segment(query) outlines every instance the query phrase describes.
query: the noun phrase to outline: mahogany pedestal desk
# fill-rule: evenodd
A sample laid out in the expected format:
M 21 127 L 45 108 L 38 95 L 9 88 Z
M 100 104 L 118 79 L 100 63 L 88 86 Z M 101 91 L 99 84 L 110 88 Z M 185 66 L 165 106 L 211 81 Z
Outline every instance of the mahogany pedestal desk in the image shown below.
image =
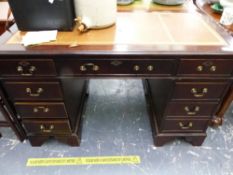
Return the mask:
M 115 26 L 100 30 L 94 30 L 81 34 L 75 29 L 71 32 L 58 32 L 57 41 L 40 45 L 25 47 L 20 44 L 24 32 L 12 31 L 0 47 L 0 81 L 7 107 L 22 129 L 33 146 L 41 146 L 48 138 L 53 137 L 72 146 L 80 145 L 82 116 L 88 96 L 88 80 L 92 78 L 135 78 L 142 79 L 148 106 L 148 111 L 153 132 L 155 146 L 160 146 L 176 138 L 183 138 L 193 145 L 198 146 L 202 144 L 206 136 L 206 129 L 220 107 L 233 81 L 233 38 L 215 23 L 194 10 L 190 12 L 184 11 L 163 12 L 142 10 L 138 11 L 119 12 Z

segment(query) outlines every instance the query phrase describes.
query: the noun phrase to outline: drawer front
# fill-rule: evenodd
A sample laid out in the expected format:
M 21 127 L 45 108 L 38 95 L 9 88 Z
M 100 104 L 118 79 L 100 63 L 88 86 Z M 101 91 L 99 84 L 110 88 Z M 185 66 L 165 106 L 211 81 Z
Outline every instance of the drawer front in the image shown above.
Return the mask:
M 15 103 L 15 106 L 18 113 L 21 118 L 48 118 L 46 119 L 53 118 L 68 118 L 68 116 L 65 108 L 64 103 Z
M 11 99 L 12 99 L 15 101 L 22 101 L 39 100 L 62 100 L 62 94 L 59 83 L 57 82 L 5 82 L 4 85 L 7 92 Z
M 167 118 L 182 117 L 188 118 L 195 117 L 207 117 L 209 118 L 215 111 L 217 107 L 218 103 L 216 102 L 178 102 L 172 102 L 170 103 L 169 103 L 166 109 L 165 115 Z
M 186 75 L 190 76 L 194 75 L 194 76 L 198 75 L 218 76 L 229 76 L 232 74 L 233 68 L 233 60 L 226 60 L 222 59 L 216 60 L 209 60 L 197 59 L 193 60 L 187 59 L 188 60 L 185 59 L 181 60 L 180 65 L 178 70 L 178 74 L 181 75 Z
M 27 133 L 30 134 L 45 134 L 49 135 L 60 134 L 70 134 L 72 133 L 69 122 L 68 120 L 53 120 L 55 121 L 49 120 L 23 120 L 23 124 L 25 128 Z
M 208 126 L 209 122 L 209 120 L 165 120 L 163 121 L 164 123 L 160 126 L 162 126 L 161 131 L 164 132 L 172 132 L 179 133 L 200 132 L 205 132 Z
M 18 76 L 22 77 L 41 76 L 56 76 L 56 72 L 55 65 L 53 61 L 53 60 L 28 59 L 15 59 L 11 60 L 1 60 L 0 63 L 0 75 L 3 76 Z
M 162 60 L 142 60 L 144 61 L 136 60 L 81 60 L 69 61 L 57 63 L 59 71 L 59 74 L 67 76 L 80 75 L 91 75 L 95 74 L 99 75 L 106 74 L 118 74 L 122 75 L 127 74 L 125 75 L 132 74 L 130 75 L 140 74 L 144 74 L 148 75 L 152 74 L 163 75 L 169 75 L 174 74 L 175 69 L 176 65 L 174 60 L 171 60 L 166 59 Z
M 228 83 L 226 82 L 176 82 L 176 86 L 174 92 L 173 99 L 194 99 L 198 100 L 205 99 L 219 100 L 221 98 Z

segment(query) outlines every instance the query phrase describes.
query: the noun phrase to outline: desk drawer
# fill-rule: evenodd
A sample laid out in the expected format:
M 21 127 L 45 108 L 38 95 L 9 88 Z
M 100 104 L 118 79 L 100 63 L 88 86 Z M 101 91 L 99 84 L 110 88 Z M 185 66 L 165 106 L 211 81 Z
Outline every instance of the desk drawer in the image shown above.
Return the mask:
M 21 101 L 40 100 L 62 100 L 62 96 L 63 98 L 62 92 L 60 88 L 59 82 L 5 82 L 4 85 L 7 92 L 11 99 L 12 99 L 15 101 Z
M 228 83 L 226 82 L 176 82 L 176 84 L 174 92 L 173 99 L 194 99 L 199 100 L 203 99 L 220 100 L 220 99 L 224 93 L 225 88 L 226 88 Z
M 200 132 L 205 132 L 208 126 L 209 122 L 209 120 L 165 120 L 163 124 L 162 125 L 161 131 L 164 132 L 184 133 L 195 132 L 193 133 Z
M 46 134 L 50 135 L 59 134 L 70 134 L 72 133 L 70 125 L 68 120 L 24 120 L 23 123 L 24 126 L 27 132 L 27 133 L 36 134 Z
M 164 75 L 170 75 L 175 73 L 175 66 L 176 68 L 175 60 L 166 59 L 162 60 L 146 60 L 146 59 L 142 61 L 140 60 L 78 60 L 73 61 L 59 62 L 57 63 L 60 75 L 70 76 L 77 75 L 91 75 L 96 74 L 94 75 L 109 74 L 119 74 L 123 75 L 126 74 L 126 75 L 130 74 L 134 75 L 135 74 L 144 74 L 151 75 L 149 74 Z
M 50 60 L 44 59 L 46 60 L 34 59 L 13 59 L 11 60 L 1 60 L 0 63 L 0 75 L 5 76 L 18 76 L 22 77 L 41 76 L 56 76 L 56 72 L 55 65 L 53 61 L 54 60 Z
M 53 118 L 68 118 L 64 103 L 15 103 L 15 106 L 17 111 L 21 118 L 48 118 L 46 119 Z
M 217 107 L 218 103 L 216 102 L 170 102 L 167 107 L 166 109 L 165 116 L 168 118 L 183 117 L 187 118 L 196 117 L 206 117 L 208 118 L 213 114 Z
M 226 60 L 222 59 L 212 60 L 194 59 L 182 59 L 178 70 L 178 74 L 180 75 L 197 76 L 195 75 L 204 76 L 206 75 L 211 76 L 229 76 L 232 74 L 233 68 L 233 60 Z

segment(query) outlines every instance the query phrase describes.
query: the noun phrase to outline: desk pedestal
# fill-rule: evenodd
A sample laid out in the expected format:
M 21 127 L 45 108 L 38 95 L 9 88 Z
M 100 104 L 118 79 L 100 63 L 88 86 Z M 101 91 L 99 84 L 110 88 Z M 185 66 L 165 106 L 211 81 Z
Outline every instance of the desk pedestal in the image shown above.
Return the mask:
M 177 82 L 173 80 L 167 79 L 155 80 L 151 79 L 144 81 L 144 88 L 146 93 L 146 97 L 147 103 L 153 135 L 154 141 L 155 146 L 163 146 L 164 144 L 177 138 L 181 138 L 190 143 L 194 146 L 200 146 L 204 141 L 206 137 L 206 131 L 213 115 L 217 108 L 218 104 L 218 100 L 214 99 L 207 99 L 207 96 L 199 97 L 197 98 L 189 96 L 190 91 L 183 90 L 183 94 L 179 94 L 180 89 L 179 84 L 183 84 L 185 89 L 189 88 L 188 85 L 192 85 L 197 83 L 187 81 Z M 211 90 L 211 82 L 207 82 L 209 83 L 209 90 Z M 219 82 L 220 86 L 222 86 L 225 82 Z

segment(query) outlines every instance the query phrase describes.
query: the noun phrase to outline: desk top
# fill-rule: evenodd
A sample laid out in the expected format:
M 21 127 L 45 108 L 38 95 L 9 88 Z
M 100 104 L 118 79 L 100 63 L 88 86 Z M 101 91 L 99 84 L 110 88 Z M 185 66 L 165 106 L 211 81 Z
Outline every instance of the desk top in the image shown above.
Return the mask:
M 159 52 L 170 54 L 176 52 L 184 54 L 197 53 L 198 50 L 199 53 L 222 53 L 226 54 L 233 53 L 233 38 L 225 31 L 207 17 L 195 11 L 195 6 L 190 10 L 190 4 L 184 4 L 184 6 L 168 7 L 168 10 L 164 10 L 166 6 L 161 7 L 155 6 L 148 6 L 151 8 L 139 8 L 138 3 L 133 6 L 125 7 L 120 7 L 115 25 L 105 29 L 95 30 L 91 30 L 85 33 L 81 33 L 75 28 L 70 32 L 59 32 L 58 34 L 57 41 L 43 44 L 35 46 L 25 47 L 20 44 L 25 32 L 16 31 L 8 34 L 8 36 L 0 47 L 0 54 L 4 54 L 10 51 L 12 52 L 27 51 L 31 53 L 39 52 L 43 52 L 55 54 L 66 53 L 89 52 L 115 52 L 119 53 L 130 52 L 147 52 L 156 54 Z M 145 4 L 140 7 L 146 7 Z M 161 10 L 154 10 L 157 8 Z
M 57 41 L 43 44 L 44 45 L 68 45 L 72 46 L 85 45 L 117 45 L 121 44 L 128 45 L 196 45 L 227 45 L 226 41 L 212 28 L 198 15 L 193 16 L 193 14 L 186 13 L 158 12 L 140 12 L 136 13 L 118 13 L 117 21 L 115 25 L 105 29 L 97 30 L 91 30 L 85 33 L 80 33 L 76 28 L 71 32 L 59 32 L 58 34 Z M 25 33 L 23 32 L 17 32 L 6 44 L 20 44 Z

